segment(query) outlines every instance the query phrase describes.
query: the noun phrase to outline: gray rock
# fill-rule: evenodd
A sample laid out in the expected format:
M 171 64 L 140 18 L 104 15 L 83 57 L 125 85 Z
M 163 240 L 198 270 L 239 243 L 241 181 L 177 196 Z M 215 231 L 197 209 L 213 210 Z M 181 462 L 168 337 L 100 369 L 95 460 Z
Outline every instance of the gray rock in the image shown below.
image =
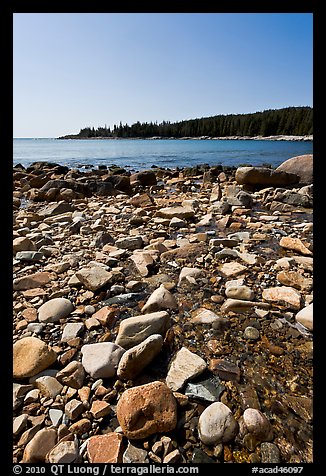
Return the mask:
M 128 444 L 127 448 L 123 455 L 123 463 L 149 463 L 148 455 L 147 451 L 142 449 L 135 446 L 129 441 Z
M 268 442 L 262 442 L 260 446 L 261 456 L 261 463 L 280 463 L 281 461 L 280 451 L 276 445 L 272 443 Z
M 221 402 L 215 402 L 208 406 L 200 415 L 198 425 L 198 432 L 200 440 L 207 445 L 215 445 L 227 442 L 233 439 L 236 435 L 238 431 L 238 424 L 229 408 Z
M 261 337 L 260 336 L 259 330 L 254 327 L 250 326 L 247 326 L 244 331 L 244 336 L 246 339 L 253 340 L 257 340 Z
M 122 356 L 118 365 L 117 374 L 119 378 L 127 380 L 132 379 L 138 375 L 154 358 L 161 350 L 163 345 L 163 337 L 159 334 L 155 334 L 150 336 L 141 343 L 133 347 L 125 352 Z
M 82 357 L 82 364 L 86 372 L 90 374 L 94 378 L 104 378 L 113 377 L 116 373 L 119 362 L 121 357 L 125 351 L 121 346 L 110 342 L 103 342 L 101 343 L 89 344 L 83 345 L 81 349 Z
M 144 315 L 136 316 L 125 319 L 120 323 L 118 334 L 115 343 L 125 349 L 129 349 L 139 344 L 151 335 L 156 334 L 161 334 L 163 337 L 170 326 L 170 315 L 165 311 L 161 311 L 159 312 L 151 313 Z
M 43 253 L 38 251 L 19 251 L 21 252 L 17 252 L 15 256 L 16 259 L 22 261 L 27 261 L 36 262 L 41 261 L 44 257 Z
M 55 298 L 48 301 L 41 306 L 38 311 L 38 317 L 39 321 L 47 323 L 52 322 L 56 322 L 63 318 L 67 317 L 74 309 L 73 304 L 68 299 L 64 298 Z
M 130 236 L 122 238 L 118 239 L 115 243 L 115 247 L 116 246 L 120 249 L 134 250 L 143 248 L 144 244 L 143 240 L 141 236 Z
M 58 426 L 63 416 L 63 411 L 59 409 L 50 408 L 49 411 L 49 416 L 51 420 L 53 426 Z
M 206 362 L 199 356 L 190 351 L 187 348 L 183 347 L 176 353 L 171 363 L 167 374 L 166 381 L 167 386 L 173 391 L 177 391 L 183 387 L 185 383 L 191 379 L 196 377 L 202 373 L 207 367 Z
M 218 401 L 221 394 L 225 389 L 225 387 L 217 376 L 194 383 L 188 383 L 185 388 L 185 395 L 191 399 L 196 400 L 202 402 L 210 402 L 210 403 Z
M 61 339 L 62 342 L 66 342 L 76 337 L 82 332 L 84 328 L 84 324 L 82 323 L 67 323 L 64 328 Z

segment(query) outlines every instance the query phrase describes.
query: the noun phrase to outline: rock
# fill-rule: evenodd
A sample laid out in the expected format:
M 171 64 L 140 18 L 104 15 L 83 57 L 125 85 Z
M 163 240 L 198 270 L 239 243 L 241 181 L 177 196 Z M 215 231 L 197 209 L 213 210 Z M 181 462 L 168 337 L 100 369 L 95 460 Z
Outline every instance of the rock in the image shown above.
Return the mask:
M 257 307 L 265 309 L 269 309 L 270 305 L 267 303 L 252 301 L 243 300 L 228 298 L 223 304 L 220 309 L 221 313 L 226 313 L 231 311 L 236 312 L 245 312 L 255 307 Z
M 170 315 L 165 311 L 161 311 L 159 312 L 151 313 L 144 315 L 136 316 L 125 319 L 120 323 L 118 334 L 115 343 L 125 349 L 129 349 L 139 344 L 153 334 L 161 334 L 163 337 L 170 326 Z
M 290 287 L 284 286 L 280 286 L 278 287 L 273 287 L 264 289 L 262 293 L 262 298 L 269 302 L 273 302 L 281 304 L 285 304 L 288 308 L 299 310 L 301 306 L 301 296 L 299 292 L 294 289 Z
M 117 240 L 116 239 L 115 246 L 116 246 L 120 249 L 134 250 L 143 248 L 144 244 L 143 240 L 141 236 L 126 236 L 128 237 L 121 238 Z
M 232 440 L 236 435 L 238 431 L 238 424 L 229 408 L 224 404 L 220 402 L 215 402 L 208 406 L 200 415 L 198 423 L 198 432 L 200 440 L 207 445 L 216 445 L 220 443 L 225 443 Z
M 61 342 L 66 342 L 77 337 L 84 329 L 84 327 L 85 327 L 83 323 L 69 323 L 64 326 L 63 332 L 61 338 Z
M 43 396 L 51 398 L 54 398 L 62 392 L 63 386 L 59 383 L 57 379 L 51 376 L 45 375 L 36 379 L 35 382 L 36 387 L 39 389 Z
M 128 202 L 128 203 L 137 208 L 141 208 L 152 207 L 155 203 L 153 198 L 147 193 L 139 194 L 139 193 L 130 198 Z
M 109 404 L 106 401 L 94 400 L 91 407 L 90 412 L 96 420 L 97 419 L 103 417 L 107 415 L 111 412 L 111 408 Z
M 36 251 L 37 249 L 36 245 L 29 238 L 25 237 L 18 237 L 13 240 L 13 252 L 15 253 L 23 251 Z
M 71 433 L 75 433 L 79 435 L 82 435 L 89 431 L 92 425 L 91 421 L 87 418 L 83 418 L 79 420 L 78 420 L 69 427 L 69 432 Z
M 102 249 L 106 244 L 114 244 L 114 240 L 110 233 L 109 233 L 105 231 L 100 231 L 96 234 L 95 241 L 95 247 L 98 248 Z
M 49 415 L 51 422 L 53 426 L 58 426 L 63 416 L 63 411 L 58 409 L 52 408 L 50 408 L 49 411 Z
M 154 172 L 152 171 L 142 171 L 132 174 L 130 177 L 130 183 L 133 187 L 134 186 L 139 184 L 143 186 L 147 186 L 156 185 L 157 183 L 156 176 Z
M 144 450 L 135 446 L 129 441 L 128 446 L 126 450 L 123 455 L 123 459 L 122 462 L 125 463 L 149 463 L 148 455 L 147 451 Z
M 85 409 L 84 406 L 81 401 L 80 401 L 76 399 L 71 399 L 66 403 L 64 411 L 66 416 L 71 420 L 75 420 L 77 417 L 81 415 Z
M 101 463 L 122 463 L 123 445 L 123 436 L 118 433 L 114 432 L 100 435 L 91 436 L 88 441 L 87 446 L 87 455 L 90 463 L 94 464 Z
M 228 278 L 232 277 L 237 276 L 247 271 L 247 267 L 235 261 L 230 261 L 232 262 L 227 262 L 217 267 L 222 276 Z
M 299 238 L 294 238 L 286 236 L 287 237 L 282 237 L 279 243 L 283 248 L 292 250 L 304 255 L 309 256 L 313 255 L 313 254 L 302 242 Z
M 95 266 L 91 268 L 84 268 L 76 272 L 76 276 L 87 289 L 92 291 L 96 291 L 100 289 L 109 284 L 112 284 L 114 280 L 114 273 L 107 271 L 103 268 L 99 266 Z
M 310 292 L 312 288 L 313 284 L 312 278 L 306 278 L 298 272 L 294 271 L 289 271 L 285 270 L 278 273 L 276 277 L 277 281 L 281 284 L 295 288 L 303 291 Z
M 296 322 L 298 322 L 311 331 L 313 331 L 313 303 L 311 303 L 311 304 L 302 309 L 296 314 L 295 318 Z
M 188 383 L 185 388 L 185 395 L 192 399 L 196 401 L 203 402 L 209 402 L 211 403 L 219 400 L 221 393 L 225 390 L 225 386 L 223 385 L 218 377 L 213 377 L 194 383 Z
M 57 437 L 57 430 L 50 428 L 44 428 L 39 430 L 31 440 L 26 446 L 24 450 L 23 459 L 23 463 L 37 463 L 44 462 L 47 453 L 55 446 Z
M 67 317 L 74 309 L 74 307 L 70 300 L 63 298 L 55 298 L 46 302 L 39 308 L 38 313 L 38 317 L 39 321 L 47 323 L 52 322 L 56 322 L 63 318 Z
M 254 327 L 250 326 L 247 326 L 244 331 L 244 336 L 246 339 L 253 340 L 257 340 L 260 338 L 260 334 L 258 329 Z
M 194 449 L 191 461 L 192 464 L 205 463 L 216 463 L 216 461 L 212 458 L 207 455 L 204 451 L 199 448 L 194 448 Z
M 238 366 L 232 362 L 226 359 L 212 359 L 209 364 L 209 370 L 213 373 L 217 373 L 220 378 L 224 380 L 231 381 L 240 382 L 240 376 L 241 372 Z
M 163 337 L 159 334 L 155 334 L 146 338 L 144 341 L 128 350 L 123 354 L 118 365 L 117 374 L 119 378 L 126 380 L 131 380 L 139 374 L 154 358 L 161 350 L 163 345 Z
M 180 461 L 182 457 L 180 451 L 177 449 L 167 454 L 163 459 L 163 464 L 171 464 L 176 463 Z
M 27 425 L 28 419 L 28 414 L 23 413 L 23 414 L 20 415 L 14 418 L 13 423 L 13 436 L 16 436 L 24 430 Z
M 118 402 L 117 409 L 117 418 L 125 436 L 129 439 L 143 439 L 153 434 L 172 431 L 176 427 L 177 421 L 177 403 L 170 389 L 164 383 L 157 381 L 147 384 L 130 388 L 123 393 Z
M 185 267 L 181 270 L 178 281 L 178 286 L 181 286 L 183 281 L 186 280 L 187 280 L 188 277 L 196 278 L 203 274 L 203 272 L 202 270 L 198 268 Z
M 134 263 L 138 271 L 141 276 L 145 277 L 149 275 L 150 271 L 154 264 L 154 260 L 152 254 L 148 252 L 135 252 L 130 258 Z
M 292 173 L 286 172 L 283 170 L 274 170 L 264 167 L 239 167 L 236 171 L 235 178 L 236 182 L 241 185 L 252 185 L 275 186 L 290 185 L 298 182 L 298 176 Z
M 275 444 L 268 442 L 262 442 L 260 446 L 261 458 L 261 463 L 277 463 L 275 464 L 281 463 L 281 459 L 280 452 L 278 448 Z
M 177 391 L 182 388 L 185 383 L 191 379 L 198 376 L 205 370 L 207 366 L 205 361 L 199 356 L 193 353 L 183 346 L 176 354 L 171 362 L 170 367 L 167 374 L 166 381 L 167 386 L 173 391 Z
M 273 434 L 271 425 L 269 421 L 266 417 L 260 410 L 253 408 L 247 408 L 243 414 L 243 421 L 246 428 L 248 432 L 252 434 L 261 441 L 269 441 L 273 438 Z
M 156 213 L 156 216 L 168 219 L 173 219 L 171 218 L 176 217 L 180 219 L 186 219 L 191 218 L 195 215 L 195 211 L 191 207 L 187 206 L 183 207 L 181 206 L 178 206 L 174 207 L 167 207 L 159 209 Z
M 19 278 L 14 279 L 13 284 L 13 291 L 22 291 L 31 289 L 36 288 L 42 288 L 47 284 L 51 282 L 51 280 L 55 279 L 55 274 L 48 272 L 38 272 L 28 276 L 24 276 Z
M 54 464 L 62 464 L 73 463 L 77 458 L 79 454 L 77 441 L 61 441 L 54 446 L 46 455 L 46 462 Z
M 126 350 L 118 345 L 111 342 L 99 342 L 101 343 L 87 344 L 83 345 L 81 349 L 82 357 L 82 364 L 86 372 L 90 374 L 94 378 L 104 378 L 113 377 L 116 373 L 119 361 L 122 355 Z
M 208 309 L 204 308 L 198 308 L 193 314 L 189 322 L 196 324 L 211 324 L 221 319 L 221 317 L 216 314 L 212 311 Z
M 168 291 L 164 285 L 165 284 L 161 284 L 151 295 L 141 310 L 142 313 L 159 311 L 165 309 L 178 310 L 178 304 L 175 298 L 170 291 Z
M 64 201 L 59 201 L 61 202 L 57 202 L 50 204 L 39 211 L 39 215 L 42 217 L 50 217 L 69 212 L 72 212 L 75 208 L 70 204 Z
M 13 350 L 13 377 L 19 379 L 33 376 L 46 369 L 56 361 L 57 355 L 45 342 L 35 337 L 25 337 L 14 343 Z
M 31 262 L 38 262 L 43 260 L 44 256 L 42 252 L 30 251 L 19 251 L 21 252 L 17 252 L 15 258 L 17 260 Z
M 293 157 L 287 160 L 277 167 L 275 171 L 282 171 L 293 174 L 297 175 L 299 179 L 298 184 L 313 184 L 313 153 L 304 155 Z
M 251 301 L 254 297 L 254 293 L 248 286 L 242 285 L 231 285 L 226 287 L 225 294 L 228 298 L 244 300 Z

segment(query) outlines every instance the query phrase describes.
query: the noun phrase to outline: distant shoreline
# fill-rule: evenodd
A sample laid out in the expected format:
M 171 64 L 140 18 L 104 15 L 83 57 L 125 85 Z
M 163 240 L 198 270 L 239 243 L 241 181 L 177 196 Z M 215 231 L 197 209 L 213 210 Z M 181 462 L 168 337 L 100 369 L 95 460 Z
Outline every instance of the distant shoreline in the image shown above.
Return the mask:
M 66 136 L 55 138 L 58 140 L 257 140 L 280 141 L 313 141 L 313 135 L 304 136 L 282 135 L 275 136 L 234 136 L 212 137 L 208 136 L 192 137 L 162 137 L 158 136 L 148 137 L 88 137 Z

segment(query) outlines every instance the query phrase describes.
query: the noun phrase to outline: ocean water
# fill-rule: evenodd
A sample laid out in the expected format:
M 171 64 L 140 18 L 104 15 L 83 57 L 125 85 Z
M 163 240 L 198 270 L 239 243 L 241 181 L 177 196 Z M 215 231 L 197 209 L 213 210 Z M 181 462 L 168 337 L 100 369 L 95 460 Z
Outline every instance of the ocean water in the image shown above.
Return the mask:
M 300 155 L 313 153 L 313 141 L 278 141 L 256 140 L 175 140 L 171 139 L 155 140 L 128 139 L 110 140 L 61 140 L 50 138 L 42 139 L 13 139 L 13 165 L 20 163 L 26 167 L 36 161 L 48 161 L 53 162 L 82 170 L 90 166 L 96 168 L 100 165 L 115 165 L 123 167 L 131 171 L 145 170 L 155 166 L 166 168 L 193 166 L 201 164 L 233 166 L 270 164 L 272 167 L 276 167 L 289 158 Z

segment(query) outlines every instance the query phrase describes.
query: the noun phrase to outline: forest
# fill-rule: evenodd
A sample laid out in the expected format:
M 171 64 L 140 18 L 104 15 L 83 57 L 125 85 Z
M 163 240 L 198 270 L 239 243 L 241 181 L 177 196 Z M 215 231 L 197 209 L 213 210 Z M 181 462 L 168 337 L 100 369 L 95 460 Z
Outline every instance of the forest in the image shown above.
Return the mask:
M 97 128 L 91 127 L 86 127 L 80 130 L 79 134 L 72 134 L 60 137 L 58 139 L 113 138 L 150 138 L 154 137 L 163 138 L 206 137 L 250 136 L 248 137 L 261 136 L 292 135 L 296 136 L 313 135 L 313 109 L 306 106 L 304 107 L 290 107 L 279 109 L 271 109 L 253 113 L 220 115 L 213 116 L 180 121 L 172 123 L 168 121 L 164 121 L 158 124 L 157 122 L 144 123 L 137 122 L 131 125 L 125 124 L 114 125 L 112 129 L 106 126 Z

